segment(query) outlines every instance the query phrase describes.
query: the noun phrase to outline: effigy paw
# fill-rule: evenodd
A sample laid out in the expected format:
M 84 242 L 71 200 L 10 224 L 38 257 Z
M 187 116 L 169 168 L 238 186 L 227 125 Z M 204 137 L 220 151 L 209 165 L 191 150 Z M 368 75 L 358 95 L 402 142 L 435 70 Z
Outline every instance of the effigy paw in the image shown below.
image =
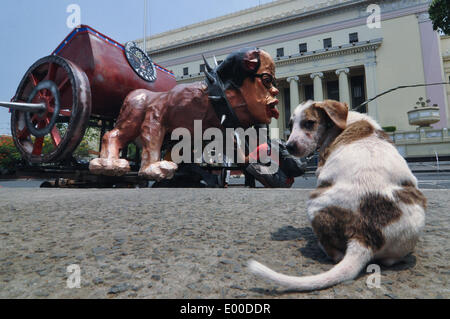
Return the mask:
M 98 175 L 117 176 L 121 176 L 129 172 L 130 170 L 129 162 L 124 159 L 113 159 L 101 158 L 97 158 L 90 161 L 89 165 L 89 169 L 91 173 Z
M 171 179 L 174 175 L 179 166 L 175 163 L 170 161 L 159 161 L 161 162 L 156 162 L 149 165 L 145 167 L 141 167 L 140 172 L 139 170 L 139 175 L 148 179 L 159 181 L 163 179 Z

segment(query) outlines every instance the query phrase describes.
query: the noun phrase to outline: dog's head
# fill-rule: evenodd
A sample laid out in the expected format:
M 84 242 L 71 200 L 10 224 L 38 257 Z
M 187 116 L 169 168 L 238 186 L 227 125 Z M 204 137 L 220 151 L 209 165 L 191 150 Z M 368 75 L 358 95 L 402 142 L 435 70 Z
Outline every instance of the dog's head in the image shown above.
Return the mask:
M 308 101 L 301 104 L 297 107 L 291 117 L 289 125 L 291 132 L 287 143 L 287 147 L 290 153 L 296 156 L 301 157 L 307 156 L 314 152 L 319 147 L 326 142 L 328 136 L 336 135 L 346 128 L 346 123 L 348 112 L 348 108 L 347 104 L 332 100 L 325 100 L 321 102 Z
M 245 101 L 249 111 L 255 123 L 266 124 L 270 123 L 272 117 L 278 118 L 279 113 L 276 107 L 278 100 L 276 97 L 280 92 L 275 85 L 275 65 L 271 56 L 265 51 L 255 48 L 245 48 L 231 54 L 217 67 L 216 71 L 224 84 L 226 89 L 234 89 L 239 90 Z

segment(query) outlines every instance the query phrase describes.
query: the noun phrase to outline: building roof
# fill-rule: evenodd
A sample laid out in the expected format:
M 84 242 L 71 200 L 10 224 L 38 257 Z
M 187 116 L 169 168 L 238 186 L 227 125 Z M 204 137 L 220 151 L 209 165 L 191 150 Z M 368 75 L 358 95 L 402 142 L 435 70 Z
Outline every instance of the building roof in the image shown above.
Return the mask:
M 152 54 L 155 50 L 159 53 L 164 51 L 187 46 L 198 43 L 228 36 L 234 34 L 240 33 L 278 23 L 284 23 L 288 21 L 300 19 L 309 16 L 326 12 L 332 10 L 366 2 L 365 0 L 278 0 L 263 5 L 250 8 L 176 29 L 162 33 L 147 37 L 147 50 Z M 144 39 L 138 39 L 136 43 L 142 43 Z

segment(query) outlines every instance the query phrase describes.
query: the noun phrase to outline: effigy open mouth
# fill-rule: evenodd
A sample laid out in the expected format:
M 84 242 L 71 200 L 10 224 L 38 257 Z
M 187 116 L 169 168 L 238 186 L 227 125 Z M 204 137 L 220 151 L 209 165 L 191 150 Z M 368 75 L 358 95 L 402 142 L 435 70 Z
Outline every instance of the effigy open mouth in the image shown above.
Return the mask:
M 274 118 L 278 119 L 279 115 L 279 112 L 275 105 L 277 105 L 279 101 L 276 99 L 266 105 L 266 112 L 268 117 L 271 118 L 273 117 Z

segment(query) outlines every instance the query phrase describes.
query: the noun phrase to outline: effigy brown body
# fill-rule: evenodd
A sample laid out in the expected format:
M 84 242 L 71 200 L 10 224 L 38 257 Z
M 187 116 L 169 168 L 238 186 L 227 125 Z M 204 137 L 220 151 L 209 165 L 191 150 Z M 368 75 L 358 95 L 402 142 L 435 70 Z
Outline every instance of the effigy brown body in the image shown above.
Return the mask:
M 187 84 L 181 84 L 176 86 L 168 92 L 153 92 L 143 89 L 133 91 L 126 97 L 117 120 L 115 127 L 104 135 L 101 148 L 100 157 L 91 161 L 89 167 L 91 172 L 95 174 L 112 175 L 122 175 L 131 170 L 128 161 L 120 158 L 120 150 L 130 142 L 137 139 L 142 143 L 141 166 L 138 175 L 151 179 L 160 180 L 166 178 L 172 178 L 177 168 L 177 164 L 169 161 L 161 160 L 161 147 L 165 136 L 177 128 L 186 128 L 193 134 L 195 120 L 201 120 L 203 130 L 213 127 L 221 128 L 221 123 L 208 98 L 208 86 L 204 81 Z M 270 55 L 262 50 L 250 49 L 238 59 L 234 58 L 233 63 L 238 63 L 237 70 L 241 69 L 244 73 L 250 75 L 241 81 L 240 86 L 230 85 L 225 91 L 228 100 L 242 127 L 247 128 L 256 124 L 269 124 L 272 117 L 278 118 L 278 112 L 275 107 L 278 102 L 276 96 L 279 92 L 274 85 L 264 85 L 262 78 L 252 76 L 252 74 L 270 74 L 274 79 L 275 75 L 275 65 Z

